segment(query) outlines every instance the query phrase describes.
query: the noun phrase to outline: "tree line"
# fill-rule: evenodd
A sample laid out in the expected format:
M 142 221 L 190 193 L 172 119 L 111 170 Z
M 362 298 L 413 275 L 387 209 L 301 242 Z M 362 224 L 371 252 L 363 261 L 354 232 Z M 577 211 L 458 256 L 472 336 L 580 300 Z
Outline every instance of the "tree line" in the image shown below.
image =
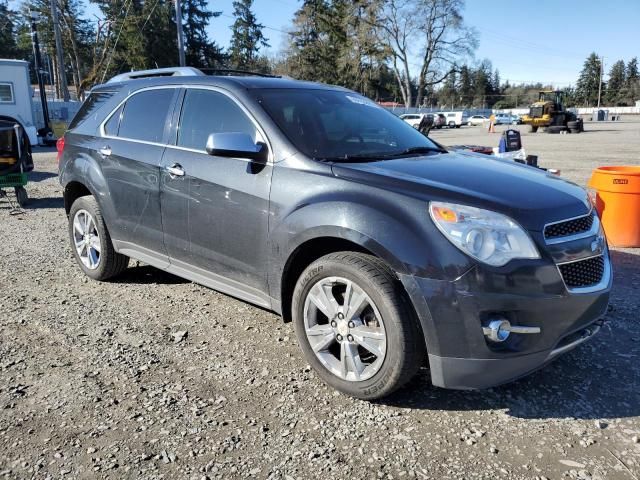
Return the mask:
M 304 0 L 294 15 L 283 50 L 273 55 L 265 54 L 271 42 L 265 35 L 265 26 L 259 23 L 253 11 L 253 0 L 235 0 L 233 6 L 230 44 L 226 49 L 209 37 L 206 30 L 211 21 L 224 14 L 215 10 L 215 0 L 182 0 L 182 20 L 187 65 L 205 69 L 235 69 L 256 71 L 345 86 L 378 101 L 393 101 L 404 105 L 461 108 L 513 108 L 527 105 L 536 100 L 538 90 L 551 87 L 540 83 L 514 85 L 502 81 L 489 60 L 472 61 L 479 34 L 463 22 L 464 0 Z M 86 0 L 56 0 L 59 11 L 58 17 L 64 50 L 64 69 L 67 81 L 80 94 L 118 73 L 134 70 L 175 66 L 178 59 L 174 3 L 170 0 L 88 0 L 100 10 L 100 18 L 90 19 L 85 16 Z M 30 15 L 34 14 L 44 57 L 52 76 L 48 81 L 58 86 L 54 34 L 49 0 L 24 0 L 16 12 L 10 9 L 6 0 L 0 0 L 0 57 L 33 59 L 30 34 Z M 626 63 L 621 60 L 612 65 L 608 82 L 601 84 L 603 104 L 618 105 L 632 104 L 640 95 L 637 61 L 635 57 Z M 594 53 L 586 60 L 575 87 L 566 88 L 568 105 L 596 105 L 600 79 L 600 58 Z
M 597 106 L 599 91 L 601 96 L 601 105 L 616 106 L 633 106 L 636 100 L 640 100 L 640 78 L 637 57 L 630 59 L 626 64 L 624 60 L 619 60 L 613 63 L 609 71 L 607 83 L 601 80 L 601 70 L 603 70 L 602 59 L 593 51 L 585 61 L 581 72 L 577 81 L 575 89 L 572 89 L 574 103 L 586 106 Z

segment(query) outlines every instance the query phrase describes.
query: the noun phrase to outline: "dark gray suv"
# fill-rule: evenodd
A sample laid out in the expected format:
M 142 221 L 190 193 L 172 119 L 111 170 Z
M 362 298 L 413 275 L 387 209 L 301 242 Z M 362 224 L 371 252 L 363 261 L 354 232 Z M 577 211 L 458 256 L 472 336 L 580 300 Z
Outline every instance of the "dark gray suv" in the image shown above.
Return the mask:
M 280 78 L 210 75 L 188 68 L 126 74 L 93 89 L 59 146 L 60 175 L 73 252 L 83 273 L 96 280 L 106 280 L 124 271 L 130 257 L 281 314 L 285 321 L 293 321 L 300 345 L 308 362 L 329 385 L 350 395 L 368 400 L 386 396 L 409 380 L 427 359 L 434 386 L 463 389 L 485 388 L 521 377 L 585 341 L 598 331 L 608 302 L 612 276 L 606 241 L 593 205 L 584 189 L 538 169 L 482 155 L 451 153 L 366 97 L 342 88 Z

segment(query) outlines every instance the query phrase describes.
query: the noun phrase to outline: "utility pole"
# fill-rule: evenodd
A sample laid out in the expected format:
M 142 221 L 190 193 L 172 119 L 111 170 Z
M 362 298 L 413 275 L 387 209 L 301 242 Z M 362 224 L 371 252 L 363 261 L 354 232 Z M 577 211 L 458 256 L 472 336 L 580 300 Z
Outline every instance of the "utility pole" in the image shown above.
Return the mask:
M 597 108 L 600 109 L 601 99 L 601 95 L 602 85 L 603 75 L 604 57 L 600 57 L 600 71 L 599 80 L 598 97 Z
M 181 0 L 175 0 L 175 15 L 177 31 L 177 40 L 179 56 L 179 64 L 182 68 L 186 65 L 185 56 L 184 45 L 182 24 L 181 9 Z
M 54 31 L 58 66 L 59 88 L 63 96 L 63 101 L 68 102 L 69 100 L 69 94 L 65 74 L 63 49 L 61 36 L 58 19 L 58 10 L 56 0 L 50 0 L 50 4 Z
M 34 52 L 35 72 L 38 83 L 41 102 L 42 106 L 44 126 L 43 130 L 44 136 L 49 132 L 51 132 L 48 108 L 44 83 L 42 77 L 43 72 L 42 67 L 42 62 L 40 52 L 40 48 L 37 34 L 36 23 L 37 18 L 36 14 L 30 12 L 30 24 L 32 44 Z

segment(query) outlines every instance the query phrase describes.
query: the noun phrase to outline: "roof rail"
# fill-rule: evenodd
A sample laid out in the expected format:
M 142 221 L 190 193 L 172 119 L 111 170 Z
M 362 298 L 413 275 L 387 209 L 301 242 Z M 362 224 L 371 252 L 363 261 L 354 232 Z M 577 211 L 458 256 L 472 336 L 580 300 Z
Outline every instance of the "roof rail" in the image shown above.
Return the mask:
M 280 76 L 266 73 L 236 69 L 229 69 L 207 68 L 203 68 L 199 70 L 201 70 L 204 74 L 213 76 L 217 75 L 226 76 L 236 75 L 243 76 L 253 76 L 275 78 L 280 78 Z
M 193 67 L 171 67 L 167 68 L 163 68 L 128 72 L 117 75 L 108 80 L 106 83 L 111 83 L 120 82 L 128 80 L 170 76 L 201 76 L 205 74 L 201 71 Z

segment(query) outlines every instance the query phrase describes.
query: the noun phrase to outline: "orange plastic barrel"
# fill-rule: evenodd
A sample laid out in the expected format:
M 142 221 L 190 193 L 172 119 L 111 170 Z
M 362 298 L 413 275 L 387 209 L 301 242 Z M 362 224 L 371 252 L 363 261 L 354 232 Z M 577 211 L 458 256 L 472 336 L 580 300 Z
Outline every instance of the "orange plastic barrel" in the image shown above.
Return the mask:
M 619 247 L 640 247 L 640 166 L 604 166 L 593 170 L 589 186 L 597 191 L 596 202 L 596 207 L 601 219 L 609 244 Z

